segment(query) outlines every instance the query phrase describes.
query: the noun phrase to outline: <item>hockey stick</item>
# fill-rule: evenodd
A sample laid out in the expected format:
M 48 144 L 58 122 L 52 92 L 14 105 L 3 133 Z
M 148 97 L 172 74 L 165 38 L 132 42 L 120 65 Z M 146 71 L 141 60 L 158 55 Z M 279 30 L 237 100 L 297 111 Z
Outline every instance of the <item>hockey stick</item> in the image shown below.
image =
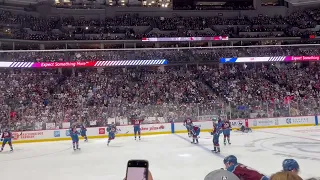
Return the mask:
M 130 132 L 128 131 L 123 134 L 128 134 Z M 119 134 L 118 130 L 116 133 L 117 134 Z

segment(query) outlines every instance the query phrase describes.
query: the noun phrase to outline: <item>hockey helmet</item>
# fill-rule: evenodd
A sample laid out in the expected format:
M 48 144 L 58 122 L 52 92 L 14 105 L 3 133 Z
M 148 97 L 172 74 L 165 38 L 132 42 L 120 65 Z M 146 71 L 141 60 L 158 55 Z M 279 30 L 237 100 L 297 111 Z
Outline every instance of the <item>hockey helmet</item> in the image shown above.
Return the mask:
M 299 169 L 299 165 L 297 161 L 293 159 L 285 159 L 282 164 L 283 170 L 284 171 L 289 171 L 296 170 L 298 171 Z
M 225 157 L 223 161 L 225 163 L 223 164 L 230 163 L 237 164 L 238 162 L 237 163 L 237 159 L 234 155 L 230 155 L 226 157 Z

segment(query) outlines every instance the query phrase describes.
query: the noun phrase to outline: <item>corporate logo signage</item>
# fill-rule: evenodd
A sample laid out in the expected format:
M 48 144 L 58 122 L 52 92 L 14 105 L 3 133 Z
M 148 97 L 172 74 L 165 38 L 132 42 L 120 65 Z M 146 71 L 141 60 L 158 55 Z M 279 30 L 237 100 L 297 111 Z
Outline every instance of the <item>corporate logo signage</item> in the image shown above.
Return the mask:
M 309 118 L 307 117 L 293 117 L 289 118 L 286 118 L 286 123 L 289 124 L 303 124 L 308 123 Z
M 54 131 L 54 137 L 60 137 L 60 131 Z
M 66 130 L 66 136 L 70 136 L 70 130 Z

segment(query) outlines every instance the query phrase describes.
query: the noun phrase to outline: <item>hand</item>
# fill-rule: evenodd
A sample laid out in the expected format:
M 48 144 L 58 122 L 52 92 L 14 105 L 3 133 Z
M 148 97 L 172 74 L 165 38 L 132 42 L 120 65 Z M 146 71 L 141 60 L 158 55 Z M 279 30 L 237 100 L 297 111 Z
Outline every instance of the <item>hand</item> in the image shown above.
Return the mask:
M 152 175 L 149 169 L 148 174 L 148 180 L 153 180 L 153 179 Z M 126 178 L 125 178 L 122 180 L 126 180 Z

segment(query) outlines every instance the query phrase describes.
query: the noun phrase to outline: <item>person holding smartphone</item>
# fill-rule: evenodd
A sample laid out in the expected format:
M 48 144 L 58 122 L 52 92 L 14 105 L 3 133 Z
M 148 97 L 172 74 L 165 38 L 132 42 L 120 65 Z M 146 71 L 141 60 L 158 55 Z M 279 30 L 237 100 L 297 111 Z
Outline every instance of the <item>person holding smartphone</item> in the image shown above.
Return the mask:
M 149 170 L 149 165 L 148 161 L 144 160 L 129 160 L 127 164 L 126 178 L 125 176 L 124 180 L 153 180 L 153 178 L 151 173 Z

